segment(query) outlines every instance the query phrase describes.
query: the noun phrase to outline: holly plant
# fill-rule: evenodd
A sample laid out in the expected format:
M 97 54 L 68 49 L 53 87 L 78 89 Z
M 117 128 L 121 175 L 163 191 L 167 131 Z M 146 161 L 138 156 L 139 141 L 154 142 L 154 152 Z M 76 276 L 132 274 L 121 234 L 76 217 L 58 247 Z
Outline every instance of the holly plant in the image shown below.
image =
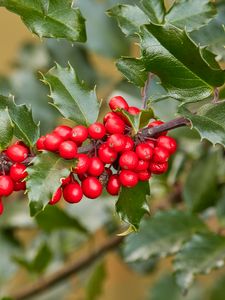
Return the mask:
M 145 279 L 145 290 L 133 295 L 132 289 L 121 288 L 113 299 L 183 299 L 183 295 L 187 293 L 187 299 L 224 299 L 225 270 L 210 272 L 223 266 L 225 258 L 225 150 L 225 71 L 225 33 L 224 29 L 225 5 L 224 0 L 178 0 L 174 1 L 152 0 L 131 1 L 51 0 L 0 0 L 0 6 L 17 15 L 32 33 L 40 38 L 39 43 L 22 45 L 13 72 L 7 77 L 0 77 L 0 227 L 1 250 L 0 277 L 2 299 L 30 299 L 34 296 L 49 299 L 64 299 L 73 289 L 64 284 L 59 292 L 59 283 L 75 274 L 80 277 L 75 284 L 83 293 L 78 299 L 111 299 L 105 286 L 112 267 L 105 256 L 110 250 L 121 249 L 116 255 L 121 265 Z M 205 277 L 196 275 L 210 273 L 207 288 L 203 287 Z M 23 269 L 27 272 L 25 278 L 18 280 L 18 272 Z M 91 245 L 88 255 L 80 255 L 80 250 Z M 33 274 L 33 280 L 26 278 L 28 274 Z M 152 279 L 158 271 L 157 279 Z

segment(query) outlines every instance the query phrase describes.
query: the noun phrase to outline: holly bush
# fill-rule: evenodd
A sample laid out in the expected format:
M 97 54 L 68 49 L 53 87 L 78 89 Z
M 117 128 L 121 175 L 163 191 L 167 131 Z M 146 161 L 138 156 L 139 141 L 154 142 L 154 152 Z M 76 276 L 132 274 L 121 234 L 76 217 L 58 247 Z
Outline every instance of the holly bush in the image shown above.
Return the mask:
M 225 257 L 224 227 L 225 223 L 225 113 L 224 32 L 225 2 L 221 0 L 180 0 L 174 1 L 152 0 L 133 1 L 49 0 L 0 0 L 0 6 L 18 15 L 31 32 L 41 38 L 39 44 L 26 44 L 22 46 L 15 62 L 15 69 L 8 77 L 0 76 L 0 198 L 0 247 L 1 251 L 0 276 L 0 296 L 4 299 L 66 299 L 72 294 L 72 299 L 152 299 L 156 300 L 173 299 L 204 299 L 215 300 L 224 299 L 225 272 L 223 268 Z M 107 254 L 113 250 L 117 262 L 135 278 L 130 281 L 118 271 L 117 292 L 110 286 L 110 279 L 114 267 Z

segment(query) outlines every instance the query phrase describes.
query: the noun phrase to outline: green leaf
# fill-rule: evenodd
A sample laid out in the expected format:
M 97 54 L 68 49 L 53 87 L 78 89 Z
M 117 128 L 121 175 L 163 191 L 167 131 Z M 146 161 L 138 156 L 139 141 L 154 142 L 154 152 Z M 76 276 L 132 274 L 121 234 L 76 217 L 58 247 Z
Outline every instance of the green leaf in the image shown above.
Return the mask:
M 86 288 L 86 300 L 94 300 L 99 299 L 100 294 L 101 295 L 103 288 L 104 281 L 106 278 L 107 273 L 106 272 L 106 267 L 104 262 L 98 264 L 94 270 L 94 271 L 90 278 Z
M 211 95 L 213 91 L 213 87 L 220 86 L 224 83 L 225 77 L 225 73 L 219 67 L 212 54 L 196 45 L 185 32 L 172 25 L 168 24 L 162 25 L 150 24 L 142 27 L 141 33 L 140 34 L 141 38 L 142 62 L 145 67 L 146 71 L 151 72 L 160 77 L 163 86 L 168 92 L 170 97 L 187 102 L 194 102 L 198 100 L 201 100 Z
M 186 29 L 187 31 L 191 31 L 199 28 L 209 23 L 216 14 L 216 10 L 214 5 L 208 0 L 181 0 L 175 2 L 175 3 L 165 17 L 165 21 L 174 25 L 182 29 Z
M 209 295 L 209 300 L 224 300 L 225 286 L 225 278 L 224 273 L 222 276 L 217 279 L 219 280 L 215 280 L 213 286 L 208 293 Z
M 0 151 L 1 151 L 7 148 L 11 141 L 13 137 L 13 125 L 8 112 L 8 108 L 0 108 L 0 146 Z
M 96 121 L 98 116 L 99 110 L 99 103 L 95 91 L 96 90 L 90 91 L 85 87 L 84 83 L 79 80 L 74 70 L 70 64 L 67 68 L 63 68 L 57 64 L 54 68 L 49 71 L 44 77 L 44 82 L 49 85 L 51 92 L 50 96 L 53 100 L 53 104 L 60 112 L 64 117 L 72 120 L 79 124 L 88 125 Z
M 196 129 L 199 133 L 202 139 L 206 139 L 212 143 L 213 145 L 218 144 L 225 146 L 225 125 L 224 121 L 225 109 L 225 103 L 221 103 L 217 104 L 208 104 L 201 107 L 197 114 L 193 114 L 183 106 L 179 108 L 178 112 L 185 117 L 190 120 L 192 124 L 192 128 Z
M 63 210 L 56 206 L 47 206 L 45 210 L 36 216 L 36 221 L 39 227 L 43 230 L 50 233 L 56 230 L 65 229 L 72 229 L 78 231 L 82 233 L 87 233 L 87 229 L 78 221 L 78 219 L 71 216 Z
M 221 267 L 224 265 L 225 253 L 225 238 L 211 233 L 207 233 L 199 235 L 194 235 L 191 240 L 188 241 L 181 250 L 175 257 L 174 264 L 176 279 L 177 284 L 181 287 L 184 292 L 190 287 L 194 280 L 194 276 L 198 274 L 209 273 L 213 269 Z
M 147 15 L 150 19 L 150 21 L 156 24 L 158 24 L 163 23 L 164 19 L 165 11 L 164 1 L 162 0 L 150 0 L 152 1 L 146 0 L 142 0 L 140 4 L 140 5 L 143 10 Z
M 36 157 L 32 162 L 33 165 L 27 168 L 28 173 L 28 177 L 26 185 L 28 192 L 28 196 L 30 203 L 30 210 L 31 216 L 35 216 L 43 210 L 50 200 L 57 189 L 61 184 L 60 180 L 69 176 L 71 168 L 75 166 L 77 160 L 66 160 L 62 159 L 59 155 L 52 153 L 48 152 L 44 152 Z
M 130 235 L 125 241 L 124 251 L 124 255 L 127 261 L 147 260 L 151 257 L 157 256 L 164 257 L 170 254 L 177 252 L 181 247 L 184 241 L 191 237 L 196 231 L 200 231 L 205 230 L 205 227 L 198 217 L 187 212 L 173 210 L 165 212 L 159 212 L 151 218 L 144 220 L 140 227 L 139 233 Z
M 216 151 L 199 160 L 194 162 L 192 169 L 189 171 L 183 190 L 183 196 L 186 203 L 189 209 L 194 212 L 200 212 L 205 209 L 213 205 L 217 197 L 217 161 L 218 157 Z
M 39 136 L 39 125 L 35 124 L 34 120 L 33 119 L 31 109 L 29 108 L 25 105 L 16 105 L 16 104 L 13 97 L 6 97 L 0 96 L 0 108 L 3 109 L 8 109 L 8 112 L 12 122 L 14 126 L 14 135 L 19 139 L 23 141 L 26 145 L 30 146 L 30 147 L 34 145 Z
M 59 38 L 65 38 L 71 41 L 86 42 L 85 21 L 78 8 L 72 8 L 72 0 L 63 1 L 59 0 L 46 0 L 45 2 L 41 1 L 19 0 L 1 0 L 0 5 L 17 14 L 21 17 L 22 20 L 29 29 L 40 37 Z
M 128 188 L 122 187 L 118 200 L 116 203 L 116 211 L 122 220 L 128 223 L 129 224 L 136 230 L 140 227 L 139 226 L 141 220 L 146 213 L 149 213 L 149 210 L 147 202 L 147 198 L 150 194 L 149 182 L 140 182 L 133 188 Z
M 225 225 L 225 187 L 223 187 L 219 198 L 217 201 L 216 209 L 217 211 L 217 215 L 220 222 L 224 227 Z

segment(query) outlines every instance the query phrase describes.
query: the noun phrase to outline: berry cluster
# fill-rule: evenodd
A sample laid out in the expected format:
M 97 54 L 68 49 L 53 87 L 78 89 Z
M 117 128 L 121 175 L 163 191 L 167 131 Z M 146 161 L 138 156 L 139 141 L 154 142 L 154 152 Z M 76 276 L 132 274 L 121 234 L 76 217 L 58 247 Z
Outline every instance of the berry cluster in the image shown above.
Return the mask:
M 116 96 L 111 99 L 109 103 L 111 111 L 104 116 L 103 124 L 97 121 L 88 127 L 82 125 L 78 125 L 73 128 L 64 125 L 56 127 L 53 132 L 39 138 L 36 144 L 37 149 L 41 151 L 45 150 L 58 153 L 63 159 L 77 159 L 77 165 L 72 171 L 68 178 L 63 179 L 60 186 L 55 193 L 49 203 L 51 205 L 55 204 L 60 200 L 62 195 L 67 202 L 72 203 L 80 202 L 84 194 L 88 198 L 94 199 L 100 196 L 105 186 L 108 193 L 112 195 L 118 195 L 121 186 L 132 188 L 140 181 L 148 181 L 152 174 L 161 174 L 167 171 L 169 156 L 176 151 L 176 142 L 173 138 L 166 136 L 167 132 L 163 132 L 152 138 L 149 137 L 141 132 L 132 137 L 132 130 L 128 119 L 121 113 L 121 109 L 128 111 L 128 113 L 135 115 L 142 111 L 136 107 L 130 106 L 122 96 Z M 163 121 L 155 120 L 148 124 L 149 128 L 163 124 Z

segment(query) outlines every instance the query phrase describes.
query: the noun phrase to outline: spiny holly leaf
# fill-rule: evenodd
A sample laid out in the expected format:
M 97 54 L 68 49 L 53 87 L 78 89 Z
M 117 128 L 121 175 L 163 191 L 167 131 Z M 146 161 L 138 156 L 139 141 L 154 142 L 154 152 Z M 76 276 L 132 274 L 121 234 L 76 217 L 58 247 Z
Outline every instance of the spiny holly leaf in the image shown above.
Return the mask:
M 87 285 L 86 292 L 86 300 L 94 300 L 99 299 L 100 294 L 101 295 L 103 288 L 104 281 L 106 278 L 107 273 L 106 272 L 106 268 L 104 260 L 102 263 L 98 264 L 94 270 L 93 274 L 91 276 Z
M 142 0 L 140 4 L 140 6 L 149 18 L 151 22 L 156 23 L 154 24 L 159 24 L 163 23 L 164 19 L 165 11 L 164 1 L 162 0 L 150 0 L 152 1 L 146 0 Z
M 183 106 L 179 107 L 178 113 L 184 116 L 192 122 L 192 128 L 196 129 L 199 133 L 202 139 L 206 139 L 212 143 L 213 145 L 218 144 L 225 146 L 225 124 L 224 120 L 225 110 L 225 103 L 220 103 L 216 104 L 209 104 L 205 105 L 199 110 L 197 114 L 193 114 Z
M 73 0 L 68 0 L 64 1 L 58 0 L 34 1 L 26 0 L 0 0 L 0 5 L 17 14 L 21 17 L 22 20 L 29 29 L 40 37 L 60 38 L 64 38 L 74 42 L 76 41 L 81 42 L 85 42 L 86 40 L 85 21 L 78 8 L 73 8 L 72 6 Z
M 196 231 L 200 231 L 205 230 L 205 226 L 196 216 L 186 212 L 172 210 L 165 212 L 160 212 L 151 218 L 144 220 L 140 227 L 139 233 L 130 235 L 125 241 L 124 255 L 128 261 L 146 260 L 153 256 L 159 256 L 163 257 L 170 254 L 177 252 L 181 247 L 183 242 L 187 239 L 191 237 Z
M 80 81 L 71 65 L 69 65 L 66 69 L 57 64 L 56 67 L 52 68 L 44 77 L 44 82 L 49 85 L 51 92 L 50 96 L 53 100 L 53 104 L 60 112 L 64 117 L 72 120 L 79 124 L 82 124 L 87 126 L 96 121 L 98 116 L 99 110 L 99 103 L 95 91 L 96 90 L 90 91 L 85 87 L 84 83 Z
M 10 143 L 13 137 L 13 125 L 10 117 L 8 112 L 8 108 L 1 108 L 1 102 L 0 104 L 0 143 L 0 151 L 1 151 L 7 148 L 7 147 Z
M 26 145 L 30 146 L 30 147 L 34 145 L 39 136 L 39 125 L 35 124 L 34 120 L 33 119 L 31 109 L 29 108 L 25 105 L 16 105 L 16 104 L 13 97 L 6 97 L 0 96 L 0 108 L 3 109 L 3 108 L 8 109 L 8 112 L 12 122 L 14 126 L 14 135 L 19 139 L 23 141 Z
M 213 269 L 221 267 L 224 265 L 225 253 L 225 238 L 211 233 L 200 234 L 194 235 L 191 240 L 187 242 L 176 256 L 175 259 L 174 264 L 176 279 L 177 284 L 181 287 L 185 293 L 193 282 L 195 275 L 205 273 L 209 273 Z
M 189 31 L 191 31 L 195 29 L 197 29 L 205 25 L 215 16 L 216 12 L 215 6 L 208 0 L 180 0 L 175 2 L 175 3 L 165 17 L 165 21 L 174 25 L 182 29 L 185 28 Z
M 131 188 L 129 188 L 123 187 L 120 193 L 118 201 L 116 203 L 116 211 L 122 220 L 128 223 L 132 226 L 134 230 L 138 230 L 140 222 L 143 216 L 147 213 L 149 213 L 149 209 L 147 203 L 147 198 L 150 194 L 149 182 L 139 182 L 135 187 Z
M 32 162 L 33 165 L 27 168 L 28 173 L 28 177 L 26 185 L 28 192 L 28 196 L 30 203 L 30 212 L 31 216 L 35 216 L 43 210 L 50 200 L 57 189 L 61 184 L 61 179 L 68 177 L 70 173 L 70 169 L 75 166 L 77 160 L 65 160 L 60 157 L 56 154 L 47 152 L 44 152 L 36 157 Z

